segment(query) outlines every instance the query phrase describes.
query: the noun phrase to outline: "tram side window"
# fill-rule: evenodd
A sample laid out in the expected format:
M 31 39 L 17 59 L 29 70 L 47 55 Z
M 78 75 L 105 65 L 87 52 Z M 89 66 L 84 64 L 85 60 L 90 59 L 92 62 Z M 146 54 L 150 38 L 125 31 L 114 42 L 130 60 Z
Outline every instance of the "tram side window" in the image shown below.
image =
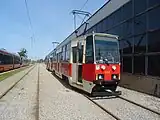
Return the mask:
M 73 63 L 76 63 L 77 59 L 77 47 L 73 47 L 72 49 L 73 53 Z
M 68 62 L 70 59 L 70 50 L 67 50 L 66 53 L 66 61 Z
M 7 55 L 4 55 L 3 58 L 4 64 L 8 64 L 8 60 Z
M 4 64 L 3 63 L 3 54 L 0 54 L 0 65 Z
M 19 58 L 17 56 L 17 64 L 19 64 Z
M 18 64 L 18 61 L 16 56 L 14 56 L 14 64 Z
M 81 45 L 81 49 L 78 50 L 79 56 L 79 63 L 82 63 L 83 61 L 83 45 Z
M 11 56 L 9 56 L 9 64 L 13 64 L 13 57 Z M 18 57 L 18 61 L 19 63 L 19 59 Z
M 65 46 L 62 47 L 62 51 L 61 55 L 62 59 L 60 60 L 65 61 L 66 57 L 65 59 Z
M 86 57 L 85 62 L 88 63 L 94 63 L 93 50 L 93 36 L 88 36 L 86 40 Z
M 70 58 L 70 43 L 66 45 L 65 50 L 65 61 L 68 62 L 69 62 Z
M 59 55 L 59 61 L 62 61 L 63 60 L 62 56 L 62 52 L 60 52 Z
M 17 61 L 17 57 L 14 57 L 14 64 L 15 64 L 19 63 Z
M 56 55 L 56 59 L 57 61 L 55 62 L 58 62 L 58 52 Z
M 13 63 L 17 64 L 17 59 L 18 58 L 14 57 L 14 61 L 16 62 Z
M 6 64 L 12 64 L 12 56 L 4 55 L 3 55 L 3 63 Z
M 7 54 L 5 57 L 6 64 L 9 64 L 10 62 L 10 58 Z
M 53 60 L 55 63 L 56 59 L 56 53 L 54 53 Z

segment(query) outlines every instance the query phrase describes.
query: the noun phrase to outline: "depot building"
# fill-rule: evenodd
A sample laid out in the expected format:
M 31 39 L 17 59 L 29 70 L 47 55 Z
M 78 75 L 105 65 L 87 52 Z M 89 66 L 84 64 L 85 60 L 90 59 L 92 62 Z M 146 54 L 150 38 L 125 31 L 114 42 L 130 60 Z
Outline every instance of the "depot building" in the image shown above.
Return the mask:
M 121 81 L 120 85 L 129 88 L 139 91 L 147 93 L 158 96 L 160 96 L 160 0 L 109 0 L 86 21 L 88 24 L 86 33 L 97 32 L 112 34 L 119 36 L 119 40 L 121 57 L 121 70 L 122 72 L 121 77 Z M 80 35 L 84 32 L 85 24 L 82 24 L 78 29 L 78 35 Z M 72 39 L 76 37 L 74 32 L 65 39 Z

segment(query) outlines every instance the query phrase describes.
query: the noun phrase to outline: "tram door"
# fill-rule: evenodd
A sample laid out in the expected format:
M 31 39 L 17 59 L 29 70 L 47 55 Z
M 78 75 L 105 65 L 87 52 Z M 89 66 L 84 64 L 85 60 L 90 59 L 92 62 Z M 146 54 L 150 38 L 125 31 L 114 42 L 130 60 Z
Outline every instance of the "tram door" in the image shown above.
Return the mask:
M 84 48 L 82 44 L 78 44 L 78 48 L 77 53 L 78 54 L 77 57 L 77 61 L 78 75 L 78 82 L 81 83 L 82 83 L 82 73 L 83 59 L 83 48 Z
M 57 64 L 56 69 L 59 73 L 59 54 L 57 52 Z
M 72 47 L 72 54 L 73 58 L 72 56 L 73 61 L 72 68 L 72 76 L 73 82 L 78 83 L 76 84 L 81 84 L 82 82 L 82 65 L 83 61 L 82 63 L 83 59 L 83 48 L 84 48 L 82 44 L 78 43 L 77 46 Z

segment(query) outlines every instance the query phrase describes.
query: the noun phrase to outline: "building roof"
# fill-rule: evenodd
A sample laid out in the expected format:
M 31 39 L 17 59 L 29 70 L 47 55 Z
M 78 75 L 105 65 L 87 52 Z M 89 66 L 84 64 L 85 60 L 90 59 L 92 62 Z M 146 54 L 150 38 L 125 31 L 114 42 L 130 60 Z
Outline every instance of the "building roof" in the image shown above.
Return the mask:
M 111 14 L 125 4 L 131 0 L 109 0 L 101 7 L 91 16 L 85 21 L 88 23 L 89 23 L 87 29 L 88 30 L 96 24 Z M 66 43 L 70 41 L 70 39 L 72 39 L 76 37 L 75 32 L 74 30 L 70 35 L 57 46 L 58 47 L 63 43 L 65 42 Z M 84 30 L 85 24 L 86 23 L 84 23 L 75 30 L 79 31 L 79 34 L 82 34 Z

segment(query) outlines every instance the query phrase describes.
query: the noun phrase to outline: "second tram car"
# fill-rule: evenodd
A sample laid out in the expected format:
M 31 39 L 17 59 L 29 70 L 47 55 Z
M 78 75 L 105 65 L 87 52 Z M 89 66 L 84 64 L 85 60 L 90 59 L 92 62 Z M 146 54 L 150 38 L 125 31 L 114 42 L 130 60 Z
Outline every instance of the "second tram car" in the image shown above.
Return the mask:
M 55 73 L 55 74 L 61 78 L 67 78 L 68 80 L 70 85 L 87 92 L 93 95 L 106 94 L 110 91 L 109 93 L 117 95 L 118 95 L 122 94 L 118 91 L 116 91 L 117 86 L 120 81 L 120 55 L 119 51 L 118 36 L 102 33 L 91 33 L 93 34 L 89 34 L 79 37 L 78 37 L 72 40 L 66 40 L 59 44 L 47 57 L 47 69 Z
M 0 50 L 0 72 L 2 72 L 14 69 L 21 67 L 21 60 L 20 56 L 19 56 L 15 54 L 10 53 L 4 50 Z

